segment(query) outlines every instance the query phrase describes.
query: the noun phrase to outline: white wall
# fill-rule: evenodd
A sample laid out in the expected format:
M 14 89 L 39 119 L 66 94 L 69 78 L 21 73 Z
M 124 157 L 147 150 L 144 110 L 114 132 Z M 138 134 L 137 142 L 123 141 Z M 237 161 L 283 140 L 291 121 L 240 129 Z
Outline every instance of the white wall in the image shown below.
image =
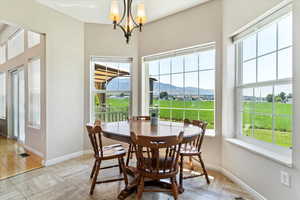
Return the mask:
M 137 116 L 138 112 L 138 70 L 138 36 L 137 38 L 138 31 L 134 32 L 129 44 L 126 44 L 125 38 L 123 32 L 119 29 L 114 30 L 112 25 L 107 25 L 86 23 L 84 27 L 85 27 L 85 34 L 84 38 L 85 46 L 85 65 L 84 69 L 85 73 L 85 123 L 89 122 L 89 91 L 90 93 L 89 84 L 89 73 L 90 65 L 89 61 L 91 56 L 106 56 L 125 57 L 129 57 L 133 58 L 132 71 L 132 114 Z M 85 142 L 84 148 L 87 149 L 91 146 L 86 133 Z M 113 143 L 114 142 L 107 139 L 103 139 L 105 144 Z
M 145 25 L 143 31 L 139 36 L 139 60 L 144 56 L 192 46 L 212 42 L 216 42 L 216 97 L 217 101 L 216 108 L 216 137 L 206 137 L 204 143 L 204 159 L 209 165 L 216 166 L 220 166 L 221 162 L 221 103 L 221 79 L 222 67 L 221 63 L 222 53 L 222 0 L 214 0 L 212 1 L 165 18 Z M 143 73 L 140 70 L 140 77 L 143 77 L 141 73 Z M 140 87 L 141 96 L 143 94 Z M 144 105 L 142 101 L 140 105 Z
M 238 147 L 223 140 L 222 151 L 223 155 L 222 163 L 224 168 L 237 176 L 269 200 L 300 199 L 299 182 L 299 169 L 300 165 L 299 152 L 300 148 L 298 131 L 300 130 L 300 126 L 297 120 L 300 116 L 300 102 L 295 100 L 294 111 L 294 149 L 294 168 L 291 169 L 268 159 L 259 155 L 252 153 L 247 150 Z M 278 4 L 280 0 L 247 0 L 242 1 L 238 0 L 223 0 L 224 4 L 223 11 L 223 84 L 223 119 L 234 119 L 234 88 L 234 64 L 232 60 L 233 56 L 232 52 L 233 46 L 229 39 L 229 36 L 273 7 Z M 300 29 L 298 20 L 300 19 L 300 10 L 299 1 L 295 0 L 294 15 L 294 24 L 295 28 L 294 37 L 294 71 L 294 99 L 300 99 L 300 71 L 296 64 L 300 62 L 298 54 L 300 43 L 299 39 Z M 288 171 L 292 176 L 292 184 L 291 189 L 280 184 L 280 170 Z M 222 132 L 224 137 L 231 137 L 234 133 L 234 121 L 227 120 L 223 122 L 223 128 Z
M 84 30 L 83 23 L 61 14 L 38 4 L 33 0 L 19 1 L 21 0 L 2 0 L 0 8 L 0 21 L 6 21 L 23 27 L 29 29 L 46 34 L 46 127 L 46 132 L 43 133 L 45 142 L 47 139 L 47 145 L 45 148 L 46 160 L 52 159 L 57 157 L 76 152 L 81 151 L 83 146 L 83 113 L 84 73 L 83 69 L 84 61 Z

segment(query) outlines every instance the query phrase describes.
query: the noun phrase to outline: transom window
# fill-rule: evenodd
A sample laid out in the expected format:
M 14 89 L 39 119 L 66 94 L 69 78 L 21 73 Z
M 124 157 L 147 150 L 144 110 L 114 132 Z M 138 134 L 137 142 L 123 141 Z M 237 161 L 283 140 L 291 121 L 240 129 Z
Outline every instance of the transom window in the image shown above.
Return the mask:
M 264 26 L 257 31 L 245 37 L 236 44 L 238 59 L 238 83 L 237 87 L 238 101 L 238 128 L 241 136 L 242 136 L 281 146 L 288 147 L 292 147 L 292 111 L 293 103 L 292 80 L 292 14 L 288 13 L 281 17 Z
M 215 127 L 215 50 L 214 46 L 209 46 L 211 47 L 191 50 L 176 51 L 167 55 L 163 55 L 145 62 L 147 68 L 149 72 L 149 93 L 150 113 L 158 110 L 160 120 L 175 121 L 181 122 L 185 119 L 196 120 L 204 120 L 209 123 L 208 128 L 213 130 Z

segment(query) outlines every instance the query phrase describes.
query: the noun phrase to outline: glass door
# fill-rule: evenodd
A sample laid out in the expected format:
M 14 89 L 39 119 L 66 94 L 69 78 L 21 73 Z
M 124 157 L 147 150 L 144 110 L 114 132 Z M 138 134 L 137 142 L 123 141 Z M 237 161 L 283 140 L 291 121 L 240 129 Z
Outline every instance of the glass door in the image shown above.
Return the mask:
M 12 96 L 12 126 L 13 138 L 18 140 L 24 143 L 25 141 L 25 83 L 24 74 L 24 70 L 22 67 L 18 69 L 11 72 L 11 76 Z

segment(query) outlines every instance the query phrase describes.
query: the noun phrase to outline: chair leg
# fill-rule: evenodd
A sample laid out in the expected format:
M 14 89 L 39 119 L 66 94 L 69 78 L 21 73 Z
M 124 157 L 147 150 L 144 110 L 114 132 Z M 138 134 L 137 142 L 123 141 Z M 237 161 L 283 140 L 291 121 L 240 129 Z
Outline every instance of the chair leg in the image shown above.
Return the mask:
M 127 167 L 129 164 L 131 154 L 132 144 L 130 144 L 128 150 L 126 164 Z
M 90 177 L 90 179 L 92 179 L 94 175 L 96 167 L 96 161 L 95 159 L 92 171 Z
M 180 173 L 179 182 L 180 188 L 183 188 L 183 163 L 184 159 L 183 158 L 185 157 L 181 156 L 180 157 Z
M 120 174 L 122 174 L 122 168 L 120 159 L 118 159 L 119 171 Z
M 90 191 L 90 195 L 93 195 L 94 190 L 97 180 L 98 175 L 100 170 L 101 161 L 96 161 L 96 165 L 95 174 L 93 177 L 93 179 Z
M 172 187 L 171 185 L 172 189 L 172 193 L 174 197 L 174 200 L 177 200 L 178 198 L 178 188 L 177 184 L 176 177 L 172 177 L 171 180 Z
M 123 174 L 124 178 L 125 186 L 126 189 L 128 186 L 128 180 L 126 168 L 123 157 L 121 158 L 120 158 L 119 162 L 120 162 Z
M 145 177 L 141 176 L 139 181 L 138 192 L 137 190 L 136 200 L 141 200 L 144 189 L 144 178 Z
M 206 170 L 204 163 L 202 159 L 201 155 L 199 155 L 199 160 L 203 170 L 203 172 L 205 176 L 207 184 L 210 184 L 210 182 L 207 171 Z

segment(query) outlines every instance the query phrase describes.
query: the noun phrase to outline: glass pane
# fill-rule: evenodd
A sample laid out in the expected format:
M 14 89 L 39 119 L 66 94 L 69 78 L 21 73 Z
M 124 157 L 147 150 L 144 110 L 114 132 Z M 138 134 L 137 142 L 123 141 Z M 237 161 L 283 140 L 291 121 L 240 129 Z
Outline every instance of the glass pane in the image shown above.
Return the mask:
M 19 32 L 12 38 L 13 39 L 8 40 L 8 59 L 14 58 L 15 57 L 24 52 L 24 30 L 23 30 Z
M 200 87 L 199 91 L 200 95 L 210 95 L 208 96 L 214 95 L 215 85 L 215 70 L 211 70 L 207 71 L 200 71 L 199 74 L 199 83 Z
M 0 47 L 0 64 L 2 64 L 6 62 L 6 47 L 7 46 L 3 45 L 1 46 Z
M 182 109 L 172 109 L 172 121 L 181 122 L 184 120 L 184 112 L 186 112 Z
M 198 72 L 192 72 L 188 73 L 185 73 L 185 95 L 197 95 L 197 96 L 199 95 L 198 86 Z
M 256 34 L 254 34 L 250 36 L 244 40 L 243 41 L 243 61 L 251 59 L 256 57 Z
M 255 101 L 256 99 L 255 106 L 255 112 L 257 113 L 268 114 L 272 114 L 273 96 L 273 89 L 270 85 L 270 87 L 265 87 L 255 88 Z
M 278 22 L 278 47 L 279 49 L 292 45 L 292 14 L 289 14 L 289 15 L 285 17 Z
M 172 73 L 178 73 L 183 72 L 183 68 L 184 60 L 183 61 L 184 57 L 182 56 L 175 56 L 177 57 L 173 57 L 172 60 Z
M 184 93 L 184 83 L 183 79 L 184 77 L 183 75 L 185 74 L 172 74 L 171 78 L 172 84 L 171 91 L 171 95 L 176 96 L 182 96 Z
M 252 132 L 253 126 L 252 127 L 253 121 L 253 114 L 252 114 L 248 112 L 243 112 L 241 113 L 242 119 L 242 134 L 245 136 L 252 136 Z
M 152 62 L 148 62 L 149 70 L 149 74 L 152 75 L 158 75 L 159 73 L 159 61 L 150 61 Z
M 29 98 L 29 124 L 32 126 L 39 128 L 40 126 L 41 109 L 40 94 L 40 88 L 41 90 L 40 83 L 41 83 L 40 76 L 41 64 L 40 59 L 39 59 L 29 62 L 28 71 L 28 78 Z
M 186 72 L 191 71 L 197 71 L 198 69 L 198 54 L 194 53 L 195 54 L 186 55 L 184 56 L 185 60 L 185 70 Z
M 277 29 L 276 27 L 276 23 L 265 28 L 259 32 L 258 33 L 258 56 L 268 53 L 269 53 L 276 50 L 276 45 L 277 41 L 276 36 Z
M 279 85 L 275 86 L 275 114 L 286 115 L 289 117 L 292 116 L 292 111 L 293 107 L 292 102 L 293 104 L 292 86 L 293 85 Z
M 288 117 L 275 116 L 275 143 L 280 146 L 291 147 L 292 145 L 292 118 Z
M 28 31 L 28 48 L 34 47 L 35 46 L 39 44 L 40 44 L 40 38 L 41 40 L 40 36 L 41 38 L 40 34 L 30 31 Z
M 17 103 L 19 103 L 18 107 L 19 111 L 19 120 L 18 118 L 19 124 L 19 140 L 21 140 L 24 144 L 25 142 L 25 82 L 24 71 L 23 69 L 18 72 L 19 78 L 18 86 L 19 92 L 18 91 L 19 98 L 18 96 L 19 102 Z
M 274 80 L 276 80 L 276 53 L 272 53 L 274 54 L 267 55 L 259 58 L 258 61 L 258 82 Z
M 170 81 L 171 76 L 169 75 L 163 75 L 161 76 L 160 77 L 160 89 L 159 93 L 160 101 L 160 106 L 163 107 L 170 107 L 170 100 L 169 102 L 170 95 L 169 97 L 171 90 L 171 79 Z
M 215 50 L 210 50 L 208 51 L 203 51 L 199 53 L 199 69 L 201 70 L 210 69 L 214 69 L 215 67 Z
M 292 76 L 292 61 L 293 63 L 292 56 L 292 48 L 287 48 L 289 49 L 285 49 L 278 52 L 278 79 L 289 78 L 293 77 Z
M 130 64 L 128 63 L 119 63 L 119 74 L 122 74 L 128 72 L 126 73 L 130 73 Z
M 241 106 L 242 111 L 247 112 L 252 112 L 253 114 L 254 110 L 255 101 L 254 94 L 254 90 L 253 88 L 249 88 L 247 89 L 243 89 L 242 92 L 242 99 L 241 97 L 242 108 Z
M 160 120 L 166 121 L 170 121 L 171 119 L 171 109 L 161 108 L 160 108 L 159 112 Z
M 273 134 L 272 127 L 272 115 L 255 115 L 254 118 L 254 137 L 255 139 L 270 143 L 274 142 L 273 141 L 272 132 Z
M 170 74 L 171 72 L 171 59 L 169 58 L 164 59 L 160 60 L 160 74 Z
M 5 73 L 0 73 L 0 118 L 5 118 L 6 116 L 6 77 Z
M 253 60 L 243 63 L 243 84 L 252 83 L 256 82 L 256 60 Z

